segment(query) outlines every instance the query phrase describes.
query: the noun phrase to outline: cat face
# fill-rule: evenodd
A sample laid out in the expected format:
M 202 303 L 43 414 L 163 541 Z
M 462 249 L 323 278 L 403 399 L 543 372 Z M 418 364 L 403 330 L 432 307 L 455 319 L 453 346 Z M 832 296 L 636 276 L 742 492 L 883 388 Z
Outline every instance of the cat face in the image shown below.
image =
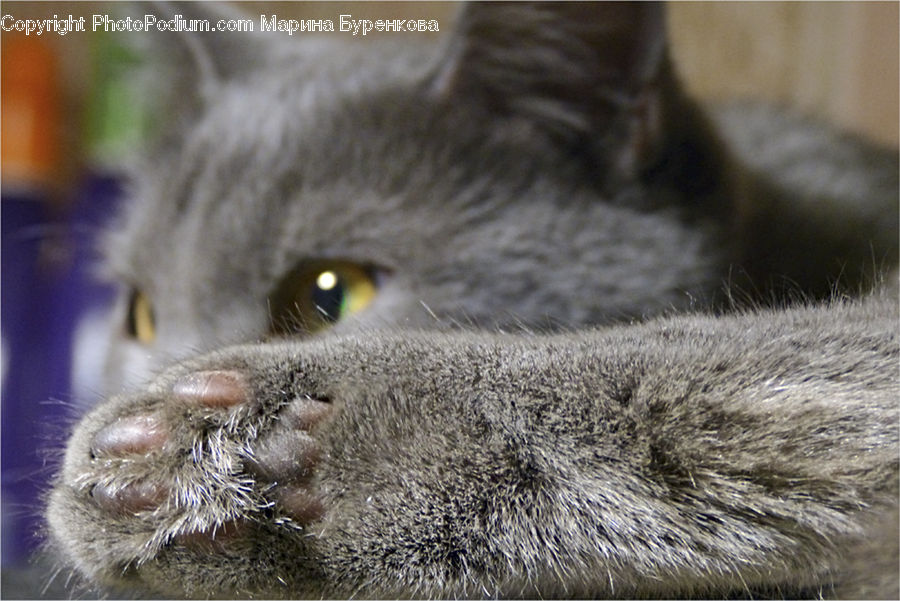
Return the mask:
M 480 8 L 470 8 L 447 43 L 378 43 L 354 45 L 312 37 L 287 42 L 236 37 L 209 40 L 208 58 L 229 65 L 217 74 L 185 73 L 175 79 L 189 82 L 181 101 L 166 118 L 170 125 L 134 175 L 134 194 L 106 247 L 107 264 L 122 285 L 108 373 L 115 388 L 178 357 L 222 345 L 284 336 L 307 336 L 400 327 L 556 328 L 603 322 L 648 314 L 702 297 L 717 282 L 726 253 L 718 207 L 730 205 L 725 176 L 709 178 L 703 187 L 669 176 L 673 162 L 687 150 L 699 169 L 715 174 L 704 155 L 714 145 L 671 79 L 662 42 L 659 9 L 609 8 L 610 34 L 575 29 L 569 12 L 532 6 Z M 535 32 L 564 31 L 573 48 L 561 48 Z M 513 32 L 525 60 L 502 63 Z M 584 97 L 597 92 L 617 99 L 587 103 Z M 203 61 L 174 61 L 189 72 Z M 483 34 L 485 23 L 494 23 L 495 36 Z M 502 27 L 531 28 L 536 31 L 505 32 Z

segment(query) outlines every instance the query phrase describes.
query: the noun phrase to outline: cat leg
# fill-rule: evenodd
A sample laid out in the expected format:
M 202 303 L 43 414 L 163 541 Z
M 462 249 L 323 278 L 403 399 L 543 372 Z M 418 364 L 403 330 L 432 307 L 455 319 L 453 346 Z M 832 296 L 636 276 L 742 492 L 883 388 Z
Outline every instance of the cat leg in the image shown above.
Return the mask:
M 48 514 L 61 550 L 90 578 L 186 595 L 275 596 L 641 596 L 828 595 L 879 575 L 861 575 L 843 553 L 872 543 L 866 534 L 897 512 L 897 309 L 892 299 L 720 317 L 684 316 L 586 333 L 545 337 L 411 332 L 230 348 L 168 371 L 143 395 L 113 399 L 88 416 L 75 433 Z

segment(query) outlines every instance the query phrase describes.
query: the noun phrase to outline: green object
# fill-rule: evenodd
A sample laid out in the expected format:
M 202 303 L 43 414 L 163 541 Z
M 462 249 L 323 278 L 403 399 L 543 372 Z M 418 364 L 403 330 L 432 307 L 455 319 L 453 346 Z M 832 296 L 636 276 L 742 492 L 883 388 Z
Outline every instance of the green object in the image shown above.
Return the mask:
M 91 162 L 99 167 L 114 169 L 121 166 L 123 158 L 133 153 L 148 133 L 150 108 L 147 95 L 143 93 L 139 75 L 142 58 L 140 51 L 135 47 L 125 43 L 122 34 L 106 33 L 96 33 L 92 40 L 92 56 L 93 78 L 90 97 L 86 115 L 86 144 Z

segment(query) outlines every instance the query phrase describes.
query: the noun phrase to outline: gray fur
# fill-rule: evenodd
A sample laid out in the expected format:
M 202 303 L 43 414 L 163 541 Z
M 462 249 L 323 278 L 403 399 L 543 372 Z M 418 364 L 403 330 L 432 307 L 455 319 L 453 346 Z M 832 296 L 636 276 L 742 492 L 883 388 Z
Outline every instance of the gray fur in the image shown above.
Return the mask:
M 155 306 L 158 339 L 148 348 L 116 332 L 108 367 L 111 398 L 86 416 L 73 435 L 47 511 L 52 544 L 64 561 L 94 585 L 186 596 L 437 596 L 896 596 L 897 520 L 898 468 L 898 310 L 895 290 L 868 291 L 858 300 L 828 300 L 838 279 L 851 292 L 871 288 L 877 269 L 897 264 L 898 157 L 777 111 L 744 108 L 720 110 L 710 118 L 681 94 L 665 54 L 659 5 L 604 5 L 478 5 L 461 16 L 459 30 L 443 44 L 340 45 L 311 36 L 301 41 L 241 37 L 250 57 L 243 64 L 213 35 L 199 73 L 183 60 L 182 105 L 135 174 L 134 200 L 107 241 L 108 272 L 126 285 L 113 319 L 123 320 L 129 285 L 145 291 Z M 370 307 L 310 339 L 268 339 L 270 295 L 298 260 L 341 258 L 377 266 L 383 277 Z M 249 381 L 249 401 L 224 411 L 185 405 L 171 393 L 180 376 L 207 369 L 235 369 Z M 171 431 L 168 444 L 145 455 L 93 457 L 94 434 L 120 417 L 150 413 Z M 168 489 L 168 497 L 151 510 L 111 512 L 90 494 L 97 487 L 119 490 L 142 480 Z M 206 551 L 186 545 L 184 536 L 241 519 L 246 529 Z M 310 433 L 290 421 L 310 398 L 328 402 L 334 413 Z M 325 510 L 315 518 L 301 520 L 281 494 L 317 494 Z M 312 462 L 311 479 L 300 484 L 271 476 L 292 460 Z M 727 282 L 755 308 L 738 308 L 722 289 Z M 787 306 L 782 282 L 807 298 Z

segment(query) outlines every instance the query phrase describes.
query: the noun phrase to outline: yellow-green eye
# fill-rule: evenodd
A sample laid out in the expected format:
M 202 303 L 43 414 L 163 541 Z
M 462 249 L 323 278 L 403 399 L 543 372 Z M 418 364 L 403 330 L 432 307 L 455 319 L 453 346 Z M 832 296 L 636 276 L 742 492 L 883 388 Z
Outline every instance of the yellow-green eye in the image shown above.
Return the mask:
M 139 290 L 133 289 L 130 295 L 128 304 L 126 320 L 126 333 L 132 338 L 144 344 L 150 344 L 155 340 L 156 334 L 155 318 L 152 305 L 147 296 Z
M 375 273 L 373 269 L 350 261 L 338 260 L 312 260 L 301 262 L 281 283 L 269 299 L 270 303 L 271 332 L 280 335 L 316 332 L 362 310 L 370 304 L 376 293 Z

